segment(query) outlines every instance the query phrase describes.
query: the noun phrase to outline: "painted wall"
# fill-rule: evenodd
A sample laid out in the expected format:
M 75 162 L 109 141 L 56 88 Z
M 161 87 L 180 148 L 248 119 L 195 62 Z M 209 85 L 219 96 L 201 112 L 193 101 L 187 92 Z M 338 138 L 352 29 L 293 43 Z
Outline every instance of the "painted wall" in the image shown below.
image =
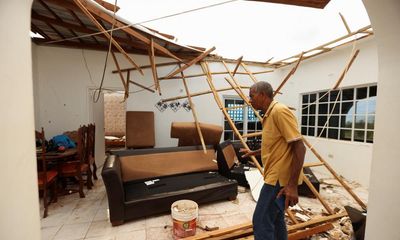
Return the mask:
M 400 114 L 400 109 L 397 104 L 399 96 L 400 82 L 397 77 L 400 75 L 400 47 L 398 43 L 400 42 L 400 29 L 397 27 L 400 23 L 400 2 L 396 0 L 386 0 L 382 1 L 364 0 L 372 25 L 376 34 L 379 58 L 379 85 L 377 93 L 379 97 L 376 110 L 377 115 L 375 129 L 376 131 L 371 172 L 369 201 L 366 232 L 366 240 L 383 239 L 400 239 L 400 231 L 398 221 L 400 214 L 400 189 L 397 182 L 400 178 L 399 163 L 400 156 L 398 139 L 400 134 L 399 120 Z
M 52 136 L 66 130 L 76 129 L 81 124 L 88 122 L 93 103 L 87 97 L 89 88 L 94 88 L 99 85 L 105 56 L 104 52 L 84 50 L 84 57 L 81 50 L 50 47 L 36 46 L 37 76 L 39 96 L 35 105 L 40 112 L 40 122 Z M 336 49 L 330 53 L 302 62 L 294 75 L 281 90 L 283 94 L 276 98 L 290 106 L 300 109 L 300 93 L 327 89 L 333 86 L 349 58 L 352 50 L 352 46 Z M 162 113 L 154 106 L 159 100 L 177 96 L 185 95 L 185 89 L 182 80 L 161 80 L 161 95 L 142 90 L 134 85 L 130 86 L 131 94 L 127 101 L 127 111 L 155 111 L 155 121 L 156 147 L 177 146 L 177 139 L 170 138 L 170 126 L 173 121 L 193 121 L 192 113 L 186 111 L 182 108 L 175 112 L 169 107 Z M 338 172 L 351 180 L 355 180 L 368 187 L 371 159 L 372 145 L 339 141 L 318 140 L 310 139 L 321 154 Z M 375 42 L 371 39 L 362 41 L 355 46 L 361 51 L 341 86 L 351 86 L 377 82 L 377 56 Z M 212 95 L 210 94 L 193 98 L 199 121 L 219 125 L 223 125 L 223 117 Z M 275 89 L 280 83 L 292 66 L 269 73 L 256 75 L 256 79 L 269 81 Z M 116 68 L 110 58 L 104 84 L 104 88 L 121 88 L 119 76 L 110 72 Z M 205 76 L 187 79 L 190 93 L 210 90 Z M 145 69 L 145 77 L 141 76 L 138 72 L 133 73 L 132 79 L 148 87 L 154 83 L 150 69 Z M 225 75 L 215 75 L 213 79 L 217 89 L 227 87 L 228 83 L 224 79 Z M 158 76 L 164 76 L 175 70 L 177 66 L 166 66 L 158 68 Z M 242 75 L 236 75 L 239 82 L 243 85 L 251 86 L 252 82 L 248 76 Z M 220 63 L 210 63 L 210 71 L 225 71 L 224 66 Z M 197 65 L 185 71 L 185 75 L 202 73 L 201 67 Z M 148 64 L 148 56 L 133 56 L 141 66 Z M 120 54 L 118 58 L 122 68 L 130 66 Z M 103 145 L 103 131 L 98 136 L 99 150 Z M 219 94 L 221 98 L 225 95 L 235 95 L 235 91 L 227 91 Z M 266 70 L 259 67 L 250 67 L 253 72 Z M 312 154 L 307 154 L 307 161 L 316 161 Z M 158 58 L 158 62 L 170 61 L 168 59 Z M 229 63 L 228 67 L 233 70 L 235 66 Z M 359 169 L 356 173 L 350 169 Z M 86 70 L 84 58 L 88 67 Z M 248 96 L 248 89 L 244 92 Z M 186 101 L 181 98 L 180 103 Z
M 0 142 L 1 155 L 0 180 L 1 197 L 0 202 L 0 239 L 16 240 L 23 239 L 40 239 L 40 223 L 36 165 L 36 159 L 34 133 L 34 123 L 32 74 L 31 45 L 29 36 L 30 22 L 31 0 L 23 0 L 19 1 L 0 1 L 0 22 L 1 36 L 0 41 L 2 57 L 0 61 L 0 107 L 1 111 L 0 126 L 1 137 Z M 12 21 L 12 27 L 9 26 Z

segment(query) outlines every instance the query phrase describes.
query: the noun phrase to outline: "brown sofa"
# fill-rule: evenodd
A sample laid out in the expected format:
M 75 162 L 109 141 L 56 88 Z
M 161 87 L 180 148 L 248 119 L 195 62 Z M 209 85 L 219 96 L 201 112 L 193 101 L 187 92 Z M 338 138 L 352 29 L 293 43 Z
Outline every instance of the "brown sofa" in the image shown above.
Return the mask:
M 171 204 L 175 201 L 182 199 L 189 199 L 195 201 L 199 204 L 207 202 L 225 199 L 235 199 L 237 195 L 237 182 L 234 180 L 230 180 L 222 176 L 218 172 L 218 165 L 213 161 L 215 158 L 215 151 L 211 146 L 207 146 L 207 154 L 205 154 L 200 146 L 186 146 L 184 147 L 176 147 L 111 151 L 112 154 L 107 158 L 102 170 L 102 175 L 108 197 L 110 216 L 110 220 L 113 226 L 119 225 L 124 223 L 124 221 L 170 211 Z

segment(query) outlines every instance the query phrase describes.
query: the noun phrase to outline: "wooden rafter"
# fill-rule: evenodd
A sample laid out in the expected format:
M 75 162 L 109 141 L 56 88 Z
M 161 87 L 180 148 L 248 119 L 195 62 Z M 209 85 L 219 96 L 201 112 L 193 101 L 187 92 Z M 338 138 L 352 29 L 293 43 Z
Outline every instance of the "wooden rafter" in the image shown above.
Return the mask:
M 247 68 L 246 64 L 242 63 L 241 64 L 243 68 L 250 77 L 254 83 L 257 83 L 258 82 L 256 78 L 254 76 L 252 72 Z
M 155 58 L 154 43 L 153 39 L 152 38 L 150 43 L 149 50 L 149 57 L 152 73 L 155 86 L 155 89 L 158 90 L 159 95 L 161 95 L 160 83 L 159 83 L 157 71 L 155 62 Z
M 130 27 L 128 27 L 124 24 L 117 20 L 115 22 L 115 26 L 123 31 L 124 31 L 130 34 L 134 37 L 138 39 L 148 45 L 150 45 L 150 39 L 144 36 Z M 111 24 L 113 23 L 113 18 L 107 14 L 98 9 L 94 7 L 85 0 L 83 0 L 82 5 L 86 7 L 89 11 L 98 16 L 106 21 Z M 155 42 L 154 47 L 161 52 L 179 61 L 179 62 L 183 62 L 183 61 L 172 53 L 167 49 Z M 78 0 L 73 0 L 76 1 Z
M 122 83 L 124 87 L 125 92 L 124 97 L 124 101 L 129 97 L 128 80 L 126 82 L 121 71 L 119 71 L 119 75 Z M 119 68 L 120 70 L 120 67 L 116 57 L 113 51 L 111 51 L 112 57 L 115 64 L 118 70 Z
M 186 66 L 181 67 L 168 75 L 166 78 L 169 78 L 183 71 L 189 67 L 195 64 L 200 61 L 217 48 L 213 47 L 211 48 L 205 52 L 204 52 L 195 58 L 193 59 L 185 65 Z
M 335 84 L 332 89 L 334 90 L 338 88 L 339 87 L 341 83 L 348 71 L 358 54 L 359 54 L 360 50 L 357 49 L 352 56 L 350 60 L 346 65 L 342 73 L 339 78 Z
M 190 93 L 183 71 L 181 72 L 180 72 L 185 89 L 188 99 L 191 110 L 195 123 L 196 128 L 202 145 L 204 154 L 208 153 L 207 152 L 204 139 L 200 126 L 197 115 L 196 111 L 195 106 L 193 103 Z
M 232 73 L 232 74 L 234 77 L 238 69 L 242 62 L 243 58 L 243 56 L 242 56 L 238 58 L 237 63 Z
M 80 0 L 74 0 L 74 1 L 78 6 L 89 18 L 98 28 L 99 30 L 103 32 L 103 34 L 107 36 L 107 37 L 112 43 L 125 57 L 131 64 L 135 66 L 142 75 L 144 75 L 143 71 L 140 68 L 134 61 L 125 51 L 119 44 L 119 43 L 114 40 L 110 35 L 103 27 L 88 10 L 81 2 Z
M 175 101 L 176 100 L 183 99 L 187 98 L 186 94 L 185 96 L 171 97 L 173 98 L 162 99 L 163 102 Z M 191 94 L 190 96 L 193 97 L 209 94 L 214 93 L 210 90 L 206 91 L 204 91 Z M 221 92 L 226 91 L 233 90 L 232 86 L 227 88 L 223 88 L 214 90 L 217 92 Z M 243 88 L 250 88 L 247 86 L 240 86 Z
M 129 83 L 131 83 L 144 89 L 152 93 L 156 92 L 152 89 L 143 85 L 138 83 L 131 80 L 129 80 Z
M 283 80 L 276 90 L 274 91 L 276 91 L 273 96 L 275 96 L 277 92 L 279 92 L 281 89 L 289 79 L 296 71 L 300 63 L 303 58 L 303 53 L 301 53 L 300 56 L 299 56 L 296 64 L 287 75 Z
M 351 35 L 351 31 L 347 23 L 347 22 L 342 14 L 339 12 L 339 14 L 346 29 L 349 35 L 350 33 Z

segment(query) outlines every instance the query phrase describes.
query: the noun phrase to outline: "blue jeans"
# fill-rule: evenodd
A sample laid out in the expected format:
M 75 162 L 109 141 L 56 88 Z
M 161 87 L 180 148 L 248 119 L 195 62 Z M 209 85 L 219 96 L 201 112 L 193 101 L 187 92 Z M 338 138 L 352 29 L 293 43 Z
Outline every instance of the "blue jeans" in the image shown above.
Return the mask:
M 253 216 L 253 229 L 255 240 L 287 240 L 288 236 L 284 216 L 285 196 L 283 195 L 279 198 L 275 198 L 279 192 L 280 188 L 279 182 L 275 186 L 267 184 L 264 184 L 261 190 L 260 194 Z

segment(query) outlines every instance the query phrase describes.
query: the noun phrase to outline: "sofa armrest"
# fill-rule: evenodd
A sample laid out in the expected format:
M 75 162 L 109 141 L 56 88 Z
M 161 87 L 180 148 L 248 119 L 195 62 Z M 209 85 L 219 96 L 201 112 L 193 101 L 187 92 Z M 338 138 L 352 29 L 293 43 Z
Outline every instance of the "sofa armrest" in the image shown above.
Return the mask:
M 109 207 L 110 216 L 110 220 L 113 226 L 118 225 L 123 223 L 124 217 L 124 208 L 125 196 L 123 184 L 121 176 L 121 167 L 119 157 L 114 155 L 108 156 L 102 169 L 102 176 L 105 186 L 107 194 Z

